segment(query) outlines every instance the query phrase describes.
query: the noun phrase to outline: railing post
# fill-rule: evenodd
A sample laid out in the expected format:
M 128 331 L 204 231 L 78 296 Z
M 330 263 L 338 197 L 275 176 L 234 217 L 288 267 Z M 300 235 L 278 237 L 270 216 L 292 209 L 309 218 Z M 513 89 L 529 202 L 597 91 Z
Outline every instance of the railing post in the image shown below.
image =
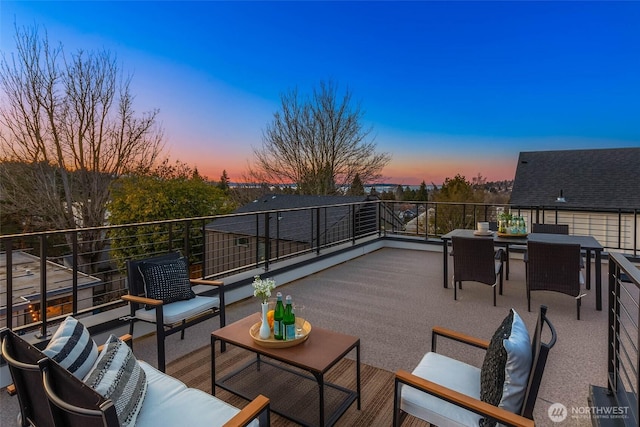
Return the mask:
M 349 205 L 351 222 L 350 226 L 351 230 L 351 235 L 352 245 L 355 245 L 356 241 L 356 212 L 355 205 Z
M 171 252 L 173 251 L 173 224 L 172 222 L 168 224 L 168 251 Z
M 78 312 L 78 249 L 78 232 L 74 231 L 72 235 L 72 311 L 75 316 Z
M 256 220 L 255 237 L 255 262 L 256 268 L 258 268 L 260 264 L 260 231 L 259 224 L 261 215 L 257 214 L 255 216 Z
M 264 258 L 264 267 L 265 271 L 269 271 L 270 249 L 270 214 L 265 212 L 264 216 L 265 226 L 264 225 L 265 237 L 264 235 L 265 242 L 264 249 L 265 253 Z
M 621 209 L 618 209 L 618 248 L 622 248 L 622 213 Z
M 320 242 L 320 208 L 315 208 L 316 216 L 316 237 L 317 241 L 316 246 L 316 254 L 320 254 L 321 243 Z
M 202 273 L 201 277 L 204 278 L 207 270 L 207 245 L 206 224 L 206 220 L 203 219 L 202 222 L 201 230 L 202 240 L 202 261 L 201 259 L 202 267 Z
M 425 217 L 424 215 L 425 223 L 424 221 L 425 227 L 425 240 L 428 240 L 429 232 L 429 225 L 428 202 L 424 204 L 425 212 L 424 210 Z M 416 229 L 418 229 L 419 221 L 418 204 L 416 204 Z
M 183 235 L 183 239 L 184 255 L 187 259 L 189 259 L 191 251 L 190 245 L 190 241 L 189 237 L 190 233 L 191 221 L 186 221 L 185 223 Z
M 638 229 L 638 210 L 634 208 L 633 217 L 634 228 L 633 237 L 633 254 L 634 258 L 638 256 L 637 251 Z
M 40 317 L 41 321 L 41 328 L 40 333 L 35 337 L 40 338 L 44 338 L 48 336 L 47 329 L 47 267 L 47 251 L 46 247 L 47 243 L 47 235 L 43 233 L 40 237 L 40 309 L 41 313 Z
M 608 290 L 609 294 L 608 331 L 608 365 L 607 369 L 608 373 L 608 389 L 609 393 L 614 394 L 617 387 L 617 365 L 616 361 L 619 348 L 618 342 L 616 338 L 619 332 L 619 326 L 617 320 L 620 313 L 620 309 L 617 300 L 619 293 L 619 268 L 611 257 L 609 260 L 609 283 Z
M 6 327 L 11 330 L 13 326 L 12 322 L 13 316 L 13 304 L 12 300 L 13 290 L 13 242 L 11 238 L 7 238 L 5 241 L 5 253 L 6 261 L 5 259 L 6 271 L 7 294 L 6 299 Z
M 275 240 L 276 238 L 275 245 L 275 259 L 279 259 L 280 241 L 279 237 L 280 233 L 280 221 L 281 217 L 280 212 L 276 212 L 276 216 L 275 220 L 276 226 L 276 233 Z

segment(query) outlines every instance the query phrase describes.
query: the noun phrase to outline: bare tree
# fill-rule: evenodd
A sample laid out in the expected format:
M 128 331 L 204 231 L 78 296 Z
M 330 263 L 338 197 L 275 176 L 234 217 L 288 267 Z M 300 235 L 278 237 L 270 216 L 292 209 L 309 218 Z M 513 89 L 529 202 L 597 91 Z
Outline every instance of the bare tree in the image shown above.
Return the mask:
M 133 110 L 133 97 L 130 91 L 130 77 L 123 78 L 116 63 L 116 58 L 107 51 L 91 52 L 79 51 L 69 56 L 65 55 L 62 45 L 51 47 L 46 34 L 41 38 L 37 28 L 16 28 L 16 53 L 9 57 L 4 55 L 0 64 L 0 84 L 3 88 L 0 109 L 0 184 L 6 209 L 19 209 L 30 214 L 34 228 L 69 229 L 104 225 L 111 182 L 118 176 L 132 172 L 148 170 L 162 151 L 162 130 L 156 126 L 157 110 L 139 115 Z M 83 254 L 96 254 L 104 243 L 98 233 L 85 232 L 81 237 Z
M 311 97 L 302 98 L 295 89 L 281 96 L 281 111 L 276 112 L 272 121 L 263 132 L 263 140 L 261 149 L 254 149 L 256 164 L 250 172 L 256 182 L 265 182 L 275 184 L 283 184 L 295 183 L 302 194 L 335 194 L 341 187 L 350 185 L 358 174 L 363 183 L 371 183 L 380 179 L 382 169 L 390 160 L 390 154 L 376 152 L 376 144 L 368 138 L 372 130 L 363 128 L 363 113 L 359 106 L 352 107 L 350 90 L 346 90 L 342 98 L 338 99 L 337 84 L 321 82 L 319 88 L 315 89 Z

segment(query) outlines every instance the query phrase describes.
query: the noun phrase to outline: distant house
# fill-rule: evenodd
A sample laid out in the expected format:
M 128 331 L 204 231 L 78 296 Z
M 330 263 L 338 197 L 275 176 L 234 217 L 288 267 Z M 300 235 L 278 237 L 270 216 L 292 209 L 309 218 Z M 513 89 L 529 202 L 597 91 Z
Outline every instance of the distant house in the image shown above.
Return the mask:
M 268 255 L 270 259 L 286 257 L 291 254 L 307 251 L 321 244 L 341 243 L 353 236 L 355 227 L 355 234 L 359 236 L 364 234 L 377 232 L 380 226 L 376 213 L 377 205 L 362 203 L 378 199 L 373 196 L 321 196 L 270 194 L 262 197 L 236 210 L 233 214 L 246 214 L 241 216 L 217 218 L 205 227 L 207 248 L 211 248 L 206 256 L 205 275 L 211 275 L 217 272 L 245 266 L 249 263 L 264 260 Z M 338 205 L 317 210 L 307 208 Z M 267 228 L 270 243 L 268 249 L 266 244 Z
M 40 287 L 42 273 L 46 274 L 47 288 L 47 318 L 73 313 L 73 271 L 69 268 L 51 261 L 45 261 L 45 272 L 42 271 L 40 258 L 21 251 L 13 251 L 12 256 L 11 270 L 13 327 L 40 321 L 41 292 Z M 78 271 L 77 275 L 78 293 L 78 310 L 94 307 L 94 288 L 103 285 L 102 280 Z M 7 284 L 8 272 L 6 266 L 6 252 L 0 252 L 0 324 L 6 324 L 7 308 Z
M 634 247 L 634 231 L 640 226 L 635 210 L 640 210 L 640 148 L 591 149 L 520 152 L 510 203 L 513 210 L 521 210 L 529 222 L 560 223 L 569 224 L 570 234 L 594 235 L 604 246 L 614 248 L 622 246 Z M 640 244 L 637 240 L 635 248 Z
M 571 207 L 600 209 L 621 208 L 640 209 L 640 148 L 619 148 L 615 149 L 600 149 L 524 152 L 520 152 L 511 199 L 511 205 L 518 206 Z

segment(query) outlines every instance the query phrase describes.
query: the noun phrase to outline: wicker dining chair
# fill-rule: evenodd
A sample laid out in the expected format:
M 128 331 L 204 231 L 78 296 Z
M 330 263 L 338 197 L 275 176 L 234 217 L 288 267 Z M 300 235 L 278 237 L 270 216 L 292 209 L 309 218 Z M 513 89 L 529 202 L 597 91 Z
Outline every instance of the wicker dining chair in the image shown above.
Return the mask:
M 503 263 L 502 248 L 495 252 L 492 238 L 466 237 L 455 236 L 452 238 L 453 250 L 454 272 L 453 278 L 454 296 L 454 300 L 457 300 L 457 294 L 458 288 L 462 289 L 462 281 L 470 281 L 483 283 L 493 287 L 493 305 L 496 306 L 496 286 L 499 282 L 499 292 L 502 296 L 503 288 Z
M 560 292 L 575 297 L 577 306 L 577 319 L 580 320 L 581 299 L 586 295 L 582 290 L 585 284 L 584 278 L 581 271 L 581 252 L 580 245 L 529 241 L 527 245 L 528 256 L 526 277 L 527 299 L 528 308 L 530 312 L 531 298 L 531 292 L 540 290 Z
M 551 224 L 537 223 L 533 223 L 531 228 L 531 232 L 536 233 L 559 234 L 569 235 L 569 224 Z

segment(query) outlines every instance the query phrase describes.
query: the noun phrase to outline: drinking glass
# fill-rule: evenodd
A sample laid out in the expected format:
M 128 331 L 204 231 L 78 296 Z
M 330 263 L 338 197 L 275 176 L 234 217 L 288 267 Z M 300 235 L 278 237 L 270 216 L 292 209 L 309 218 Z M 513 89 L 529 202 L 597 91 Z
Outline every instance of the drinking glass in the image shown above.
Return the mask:
M 305 321 L 304 316 L 304 311 L 305 307 L 304 304 L 298 303 L 293 303 L 293 310 L 295 317 L 296 338 L 302 337 L 304 334 L 304 329 L 303 329 Z

